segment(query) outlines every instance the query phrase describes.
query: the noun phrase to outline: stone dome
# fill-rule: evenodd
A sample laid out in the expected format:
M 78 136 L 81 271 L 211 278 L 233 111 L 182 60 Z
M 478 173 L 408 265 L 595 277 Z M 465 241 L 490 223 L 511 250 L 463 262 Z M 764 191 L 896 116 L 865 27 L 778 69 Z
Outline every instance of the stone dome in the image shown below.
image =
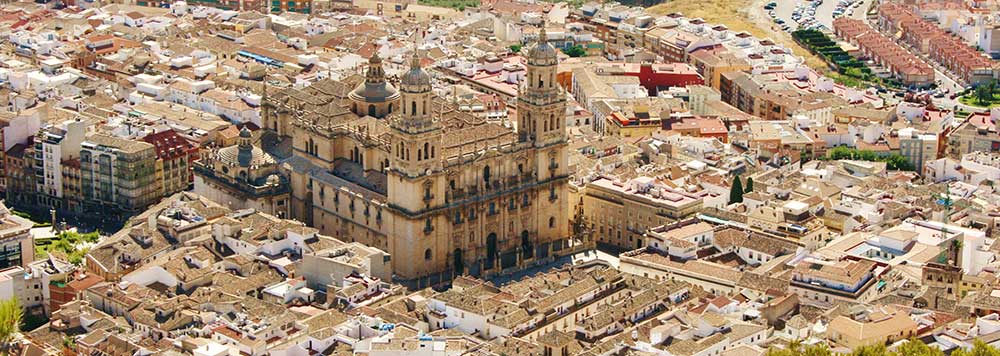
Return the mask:
M 391 84 L 386 81 L 381 59 L 376 52 L 369 60 L 365 81 L 360 84 L 349 94 L 353 100 L 369 103 L 381 103 L 396 100 L 399 96 L 398 90 Z
M 528 63 L 542 65 L 555 64 L 557 59 L 557 51 L 554 46 L 548 43 L 546 32 L 544 24 L 540 30 L 538 40 L 526 51 Z
M 370 83 L 365 81 L 352 91 L 350 95 L 365 102 L 383 102 L 390 101 L 398 97 L 398 90 L 392 85 L 387 82 L 375 83 Z
M 217 160 L 228 166 L 251 167 L 259 167 L 276 164 L 276 160 L 269 154 L 259 147 L 255 146 L 238 145 L 234 145 L 219 149 L 216 154 L 216 160 Z
M 415 50 L 413 55 L 411 58 L 411 65 L 409 71 L 403 75 L 400 81 L 402 86 L 405 88 L 410 87 L 427 87 L 431 86 L 431 78 L 429 74 L 422 69 L 419 56 Z

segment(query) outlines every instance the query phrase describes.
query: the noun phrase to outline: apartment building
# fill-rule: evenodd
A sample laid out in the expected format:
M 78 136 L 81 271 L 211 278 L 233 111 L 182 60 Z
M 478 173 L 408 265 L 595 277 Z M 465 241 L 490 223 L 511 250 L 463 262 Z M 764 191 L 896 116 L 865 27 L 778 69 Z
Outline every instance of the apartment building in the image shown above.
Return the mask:
M 869 292 L 878 282 L 877 277 L 886 270 L 875 262 L 866 260 L 855 260 L 823 261 L 811 258 L 807 258 L 796 266 L 792 271 L 792 276 L 789 287 L 791 292 L 799 295 L 801 300 L 807 300 L 820 305 L 830 305 L 838 300 L 855 303 L 860 302 L 865 302 L 874 294 Z
M 0 270 L 12 267 L 25 267 L 34 260 L 34 244 L 29 232 L 33 225 L 30 220 L 11 214 L 7 207 L 0 203 Z
M 916 168 L 924 167 L 924 163 L 937 159 L 938 149 L 938 136 L 934 134 L 924 133 L 912 128 L 901 129 L 898 134 L 900 147 L 900 154 L 908 159 L 909 162 Z
M 153 145 L 156 151 L 157 158 L 156 169 L 156 179 L 159 186 L 161 196 L 169 196 L 188 189 L 193 183 L 193 174 L 192 164 L 197 159 L 199 151 L 195 144 L 181 136 L 172 130 L 167 130 L 142 137 L 142 141 Z
M 80 153 L 81 171 L 81 186 L 87 210 L 98 210 L 102 209 L 130 214 L 136 214 L 159 200 L 160 188 L 156 180 L 156 163 L 157 157 L 155 146 L 146 142 L 125 139 L 103 134 L 90 135 L 82 144 Z
M 700 48 L 692 52 L 689 56 L 689 61 L 691 64 L 704 79 L 705 84 L 719 91 L 722 74 L 732 72 L 750 71 L 752 67 L 749 62 L 729 51 L 724 46 L 718 45 L 716 46 Z
M 73 160 L 79 157 L 80 145 L 84 138 L 86 125 L 83 121 L 76 120 L 66 122 L 61 127 L 53 125 L 46 127 L 39 131 L 34 140 L 34 144 L 27 150 L 27 158 L 30 162 L 28 169 L 33 171 L 34 186 L 32 192 L 34 197 L 29 199 L 28 203 L 34 207 L 65 210 L 67 207 L 64 201 L 64 162 Z
M 600 178 L 587 184 L 583 200 L 583 214 L 588 222 L 593 225 L 595 238 L 598 243 L 628 250 L 643 247 L 644 235 L 649 228 L 668 224 L 692 216 L 702 207 L 707 192 L 692 193 L 670 187 L 657 183 L 655 179 L 650 177 L 638 177 L 624 183 L 617 182 L 606 178 Z

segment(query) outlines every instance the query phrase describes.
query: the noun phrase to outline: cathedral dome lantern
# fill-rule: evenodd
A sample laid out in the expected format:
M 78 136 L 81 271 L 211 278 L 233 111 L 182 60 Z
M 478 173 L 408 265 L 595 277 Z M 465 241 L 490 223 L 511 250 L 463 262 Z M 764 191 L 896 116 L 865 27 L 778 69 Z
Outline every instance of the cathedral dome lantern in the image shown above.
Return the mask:
M 240 132 L 236 145 L 225 147 L 218 150 L 214 158 L 217 161 L 228 167 L 236 167 L 253 168 L 271 165 L 274 165 L 276 161 L 272 156 L 259 147 L 254 145 L 252 135 L 249 129 L 245 127 Z
M 529 65 L 540 66 L 548 66 L 557 64 L 557 50 L 548 41 L 544 22 L 540 29 L 538 39 L 527 51 L 527 61 Z
M 394 106 L 393 103 L 399 99 L 400 95 L 397 89 L 386 80 L 385 72 L 382 66 L 382 60 L 376 52 L 369 60 L 364 82 L 358 85 L 349 95 L 353 103 L 352 111 L 361 116 L 367 115 L 378 118 L 383 118 L 393 111 Z
M 431 79 L 428 73 L 424 71 L 421 64 L 421 60 L 416 50 L 415 49 L 410 61 L 410 68 L 408 72 L 403 75 L 400 82 L 401 90 L 411 93 L 419 93 L 431 91 Z
M 411 132 L 432 130 L 436 128 L 432 107 L 433 97 L 431 77 L 422 67 L 418 50 L 414 49 L 410 62 L 410 69 L 400 77 L 401 101 L 401 109 L 392 124 L 395 127 Z

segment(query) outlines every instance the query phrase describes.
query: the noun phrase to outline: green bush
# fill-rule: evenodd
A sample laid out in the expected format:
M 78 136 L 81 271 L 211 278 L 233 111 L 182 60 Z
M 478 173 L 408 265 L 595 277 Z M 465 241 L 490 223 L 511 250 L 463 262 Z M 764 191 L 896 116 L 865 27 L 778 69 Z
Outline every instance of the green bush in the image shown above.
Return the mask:
M 914 167 L 905 156 L 895 153 L 882 157 L 879 156 L 874 152 L 870 150 L 859 150 L 841 146 L 839 146 L 827 152 L 828 159 L 839 160 L 844 159 L 883 162 L 887 163 L 887 168 L 891 170 L 898 170 L 913 171 Z
M 565 54 L 571 57 L 582 57 L 586 55 L 586 51 L 579 45 L 575 45 L 573 46 L 572 46 L 562 50 Z
M 418 3 L 430 6 L 450 8 L 462 11 L 466 8 L 471 7 L 476 7 L 480 6 L 480 0 L 419 0 Z

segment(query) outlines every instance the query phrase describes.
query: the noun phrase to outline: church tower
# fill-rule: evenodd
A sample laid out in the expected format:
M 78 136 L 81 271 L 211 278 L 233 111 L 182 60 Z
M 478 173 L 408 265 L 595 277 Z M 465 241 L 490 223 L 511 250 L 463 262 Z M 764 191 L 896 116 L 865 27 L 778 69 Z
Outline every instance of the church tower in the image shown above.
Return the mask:
M 544 22 L 537 42 L 526 51 L 527 56 L 526 60 L 527 72 L 526 79 L 519 89 L 518 94 L 518 111 L 519 115 L 517 128 L 520 141 L 532 143 L 537 147 L 544 147 L 566 141 L 565 124 L 565 95 L 555 79 L 558 65 L 557 50 L 548 42 Z
M 422 67 L 416 48 L 411 59 L 410 68 L 400 79 L 400 109 L 391 116 L 390 169 L 387 177 L 389 206 L 395 211 L 390 244 L 394 262 L 407 263 L 406 267 L 393 265 L 395 269 L 419 275 L 446 268 L 447 255 L 441 252 L 447 251 L 447 240 L 443 239 L 444 230 L 435 227 L 443 226 L 446 219 L 437 209 L 444 204 L 445 198 L 442 152 L 442 128 L 432 109 L 433 95 L 430 76 Z
M 390 122 L 394 138 L 392 150 L 393 156 L 391 167 L 405 177 L 414 178 L 441 170 L 440 148 L 441 130 L 440 123 L 434 119 L 432 104 L 432 91 L 430 75 L 421 67 L 420 59 L 415 50 L 410 63 L 410 70 L 401 77 L 400 84 L 401 99 L 400 103 L 401 109 Z
M 557 82 L 558 52 L 548 41 L 544 22 L 536 43 L 526 50 L 526 78 L 518 91 L 518 140 L 535 153 L 529 163 L 533 167 L 530 171 L 534 176 L 537 189 L 534 192 L 534 199 L 537 203 L 534 244 L 549 242 L 555 245 L 563 243 L 569 234 L 568 201 L 568 164 L 566 122 L 566 102 L 564 90 Z M 533 241 L 526 241 L 521 243 L 528 246 Z

